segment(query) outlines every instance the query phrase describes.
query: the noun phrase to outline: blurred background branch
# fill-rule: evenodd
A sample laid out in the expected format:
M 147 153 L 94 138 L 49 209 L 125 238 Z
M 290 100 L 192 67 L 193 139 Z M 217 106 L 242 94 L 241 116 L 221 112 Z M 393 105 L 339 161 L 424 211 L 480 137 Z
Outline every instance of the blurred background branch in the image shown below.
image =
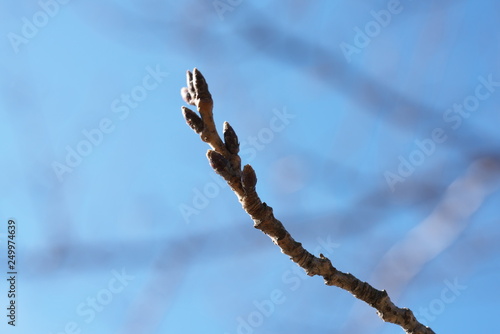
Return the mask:
M 468 287 L 455 301 L 433 311 L 428 323 L 436 332 L 495 331 L 487 319 L 493 317 L 497 292 L 487 288 L 499 280 L 498 211 L 498 170 L 493 167 L 488 180 L 451 187 L 482 161 L 498 161 L 499 93 L 495 91 L 454 129 L 442 116 L 473 93 L 481 77 L 500 81 L 498 70 L 500 7 L 496 2 L 443 1 L 430 3 L 401 1 L 402 11 L 348 62 L 338 46 L 343 42 L 355 45 L 356 26 L 362 30 L 374 19 L 370 11 L 387 10 L 387 1 L 313 3 L 299 0 L 288 4 L 242 1 L 221 17 L 210 1 L 169 2 L 157 0 L 119 2 L 113 0 L 59 3 L 58 11 L 15 53 L 7 37 L 10 32 L 22 35 L 23 22 L 42 10 L 37 0 L 3 4 L 0 27 L 5 40 L 1 47 L 0 103 L 3 165 L 1 213 L 18 221 L 24 266 L 23 312 L 25 332 L 59 332 L 72 319 L 84 330 L 95 333 L 126 333 L 145 324 L 147 333 L 199 331 L 198 318 L 206 331 L 236 333 L 239 320 L 255 313 L 254 300 L 264 300 L 274 288 L 284 291 L 287 299 L 253 331 L 263 333 L 284 329 L 290 332 L 332 332 L 333 323 L 345 325 L 333 332 L 363 333 L 379 319 L 366 307 L 339 292 L 317 293 L 323 286 L 290 271 L 287 260 L 243 222 L 248 220 L 238 207 L 222 216 L 217 214 L 234 195 L 217 184 L 203 158 L 189 150 L 202 144 L 187 130 L 178 127 L 178 90 L 184 70 L 196 64 L 211 78 L 211 91 L 228 97 L 216 105 L 221 120 L 239 116 L 230 124 L 239 131 L 243 154 L 270 184 L 260 190 L 293 234 L 300 235 L 306 248 L 315 249 L 317 234 L 326 232 L 338 246 L 332 260 L 341 268 L 351 268 L 356 276 L 377 278 L 380 289 L 387 279 L 377 275 L 378 269 L 413 231 L 440 212 L 439 226 L 448 226 L 444 234 L 436 230 L 437 249 L 426 243 L 418 247 L 428 256 L 423 261 L 410 251 L 406 263 L 422 263 L 420 271 L 405 273 L 387 291 L 400 296 L 396 304 L 427 307 L 440 295 L 445 279 Z M 74 149 L 85 139 L 81 131 L 94 129 L 102 118 L 112 119 L 115 129 L 60 183 L 51 166 L 54 161 L 64 163 L 68 146 Z M 124 267 L 137 278 L 88 324 L 76 311 L 77 306 L 104 287 L 112 270 Z M 384 177 L 385 171 L 397 172 L 400 156 L 406 159 L 418 148 L 414 143 L 427 138 L 439 126 L 449 137 L 392 191 Z M 142 83 L 147 65 L 171 74 L 121 120 L 111 105 L 126 94 Z M 463 202 L 451 202 L 452 210 L 443 210 L 445 201 L 458 190 L 468 193 L 478 208 L 456 219 Z M 275 109 L 295 115 L 282 131 L 266 137 Z M 229 265 L 238 269 L 242 275 L 227 281 L 215 274 Z M 313 303 L 336 312 L 321 314 L 294 305 Z M 58 305 L 58 315 L 37 306 L 49 300 Z M 180 212 L 183 205 L 194 208 L 188 219 Z M 399 333 L 388 326 L 380 326 L 379 334 Z M 229 229 L 227 238 L 218 237 L 221 229 Z M 190 144 L 169 146 L 172 139 Z M 485 189 L 476 200 L 473 189 Z M 239 257 L 252 258 L 241 267 Z M 234 290 L 242 291 L 233 303 Z M 354 315 L 367 312 L 361 321 Z M 230 255 L 221 249 L 236 249 Z M 247 289 L 250 280 L 256 288 Z

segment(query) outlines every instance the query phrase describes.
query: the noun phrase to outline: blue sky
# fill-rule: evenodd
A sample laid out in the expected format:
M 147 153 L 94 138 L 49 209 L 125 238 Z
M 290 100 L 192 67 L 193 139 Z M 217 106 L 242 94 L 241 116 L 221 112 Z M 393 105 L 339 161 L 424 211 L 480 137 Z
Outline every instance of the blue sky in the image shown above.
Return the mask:
M 205 75 L 215 102 L 214 117 L 219 130 L 227 120 L 240 137 L 243 163 L 251 163 L 258 175 L 257 190 L 296 239 L 312 252 L 329 256 L 336 267 L 389 292 L 398 306 L 408 307 L 437 332 L 493 332 L 499 290 L 491 287 L 499 281 L 499 121 L 500 87 L 498 5 L 495 1 L 373 1 L 369 3 L 341 1 L 311 3 L 299 0 L 283 3 L 267 1 L 81 1 L 44 0 L 0 3 L 1 58 L 0 101 L 3 171 L 0 181 L 0 266 L 7 277 L 7 220 L 15 220 L 18 269 L 17 328 L 13 329 L 2 315 L 1 331 L 35 333 L 269 333 L 277 331 L 327 333 L 403 333 L 401 329 L 378 319 L 374 310 L 338 288 L 325 286 L 319 277 L 308 278 L 256 229 L 230 190 L 211 169 L 204 154 L 208 148 L 186 125 L 181 113 L 180 89 L 185 85 L 185 71 L 197 67 Z M 0 286 L 0 303 L 8 305 L 6 280 Z

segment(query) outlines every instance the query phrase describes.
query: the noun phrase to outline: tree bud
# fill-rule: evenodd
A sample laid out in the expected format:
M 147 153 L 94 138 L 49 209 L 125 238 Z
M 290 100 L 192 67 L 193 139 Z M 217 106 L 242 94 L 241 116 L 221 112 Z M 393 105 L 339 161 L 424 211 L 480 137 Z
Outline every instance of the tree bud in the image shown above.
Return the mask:
M 245 192 L 254 190 L 257 182 L 257 179 L 256 174 L 253 168 L 248 164 L 244 166 L 242 173 L 241 179 L 243 188 Z
M 224 122 L 223 132 L 225 145 L 228 150 L 231 154 L 237 154 L 239 151 L 239 145 L 238 138 L 235 132 L 228 122 Z
M 183 114 L 184 117 L 187 123 L 195 132 L 199 134 L 203 131 L 204 127 L 204 123 L 200 117 L 193 111 L 190 109 L 183 106 L 182 108 Z
M 221 154 L 213 150 L 208 150 L 207 155 L 207 157 L 209 161 L 211 166 L 217 173 L 221 175 L 227 172 L 229 167 L 229 161 Z

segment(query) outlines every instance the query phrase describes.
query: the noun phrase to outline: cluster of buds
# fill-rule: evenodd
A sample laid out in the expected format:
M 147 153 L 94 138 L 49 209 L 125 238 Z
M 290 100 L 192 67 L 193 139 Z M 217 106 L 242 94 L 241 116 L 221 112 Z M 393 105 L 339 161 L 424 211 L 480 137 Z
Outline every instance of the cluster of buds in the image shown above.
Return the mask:
M 207 152 L 207 157 L 213 170 L 226 180 L 233 190 L 241 190 L 240 196 L 244 194 L 246 190 L 255 189 L 256 179 L 255 173 L 250 165 L 246 165 L 242 172 L 241 167 L 241 159 L 238 154 L 240 149 L 239 141 L 235 131 L 228 122 L 224 122 L 223 131 L 223 142 L 218 134 L 213 119 L 212 109 L 213 103 L 206 81 L 200 71 L 195 68 L 192 73 L 187 70 L 187 87 L 181 88 L 181 95 L 185 102 L 189 104 L 197 107 L 199 114 L 183 105 L 182 109 L 183 115 L 188 125 L 206 142 L 213 148 Z

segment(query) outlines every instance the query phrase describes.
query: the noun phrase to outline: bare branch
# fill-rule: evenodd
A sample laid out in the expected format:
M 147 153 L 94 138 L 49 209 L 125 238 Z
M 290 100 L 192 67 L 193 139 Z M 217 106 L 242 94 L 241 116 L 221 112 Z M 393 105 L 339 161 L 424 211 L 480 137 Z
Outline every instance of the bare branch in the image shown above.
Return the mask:
M 328 258 L 320 254 L 318 258 L 303 248 L 301 243 L 295 241 L 279 220 L 275 218 L 271 207 L 261 201 L 256 191 L 257 178 L 254 169 L 249 165 L 245 165 L 242 172 L 240 163 L 238 139 L 234 130 L 228 123 L 224 123 L 224 144 L 216 129 L 212 114 L 213 102 L 205 79 L 201 73 L 195 68 L 193 72 L 187 71 L 187 88 L 181 89 L 181 95 L 186 102 L 192 105 L 196 105 L 201 118 L 188 108 L 183 107 L 183 114 L 188 124 L 195 132 L 200 134 L 202 140 L 208 143 L 212 148 L 207 154 L 210 164 L 217 174 L 223 177 L 237 196 L 243 208 L 251 217 L 254 222 L 254 227 L 260 230 L 271 238 L 274 243 L 310 276 L 318 275 L 323 277 L 326 285 L 337 286 L 347 291 L 376 309 L 381 319 L 399 325 L 409 334 L 434 334 L 433 330 L 417 321 L 411 309 L 397 307 L 391 300 L 385 290 L 380 291 L 349 273 L 344 273 L 336 269 Z

